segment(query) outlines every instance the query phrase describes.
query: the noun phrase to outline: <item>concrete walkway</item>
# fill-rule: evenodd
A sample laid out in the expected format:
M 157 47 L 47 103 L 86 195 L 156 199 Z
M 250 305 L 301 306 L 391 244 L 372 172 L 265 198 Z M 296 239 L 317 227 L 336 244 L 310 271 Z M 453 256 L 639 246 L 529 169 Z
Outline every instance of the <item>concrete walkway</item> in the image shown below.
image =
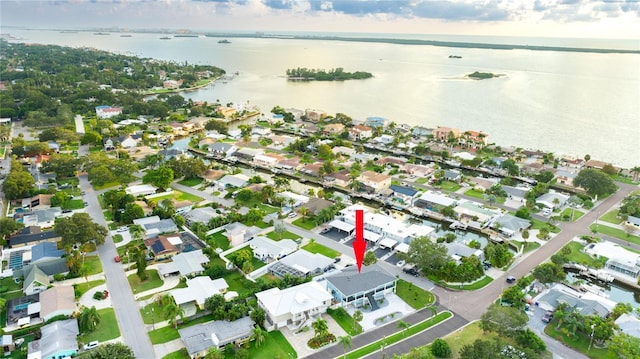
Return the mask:
M 185 347 L 183 341 L 180 339 L 176 339 L 165 343 L 153 345 L 154 351 L 157 358 L 161 358 L 171 353 L 179 350 Z
M 103 291 L 107 289 L 107 284 L 103 284 L 90 289 L 85 293 L 81 296 L 78 302 L 79 306 L 84 306 L 89 308 L 93 306 L 97 309 L 112 308 L 111 295 L 110 295 L 105 299 L 101 300 L 97 300 L 93 298 L 94 293 Z
M 162 286 L 155 288 L 139 293 L 134 294 L 134 298 L 137 300 L 140 298 L 148 296 L 154 294 L 166 291 L 174 288 L 178 285 L 180 281 L 178 277 L 174 276 L 170 276 L 165 278 Z M 135 274 L 136 270 L 126 271 L 127 278 L 131 274 Z M 152 268 L 146 268 L 149 269 L 154 269 Z
M 296 330 L 291 330 L 285 327 L 285 328 L 280 329 L 282 333 L 292 346 L 300 359 L 319 351 L 319 349 L 313 349 L 308 346 L 307 343 L 314 335 L 313 329 L 311 328 L 304 332 L 299 333 L 295 333 Z M 337 338 L 341 336 L 345 336 L 348 334 L 327 314 L 322 314 L 321 318 L 326 321 L 330 333 L 334 334 Z

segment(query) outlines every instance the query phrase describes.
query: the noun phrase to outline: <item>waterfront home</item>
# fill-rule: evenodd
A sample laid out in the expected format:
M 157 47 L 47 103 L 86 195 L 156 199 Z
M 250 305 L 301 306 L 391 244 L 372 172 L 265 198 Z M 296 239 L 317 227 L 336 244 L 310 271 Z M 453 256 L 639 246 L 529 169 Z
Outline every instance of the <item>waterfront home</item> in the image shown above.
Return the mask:
M 320 169 L 323 165 L 323 163 L 321 162 L 315 162 L 317 163 L 310 164 L 303 166 L 300 170 L 301 173 L 311 176 L 315 177 L 319 177 Z
M 250 340 L 254 327 L 254 322 L 248 317 L 244 317 L 234 321 L 212 321 L 183 328 L 178 330 L 180 337 L 184 344 L 189 357 L 193 359 L 206 357 L 211 347 L 221 349 L 228 345 L 239 347 Z
M 435 141 L 447 142 L 450 138 L 454 138 L 456 139 L 460 136 L 460 132 L 459 130 L 455 128 L 443 127 L 437 127 L 436 129 L 432 130 L 432 135 Z
M 40 318 L 45 322 L 57 316 L 62 315 L 70 317 L 77 309 L 74 293 L 74 288 L 69 285 L 57 285 L 43 291 L 39 294 L 40 308 Z
M 252 161 L 253 160 L 255 156 L 262 155 L 265 153 L 264 149 L 258 149 L 246 147 L 242 147 L 235 152 L 234 155 L 235 156 L 239 158 L 244 159 L 248 161 Z
M 285 147 L 290 145 L 291 143 L 295 142 L 295 138 L 291 136 L 285 135 L 278 135 L 272 134 L 266 137 L 272 141 L 272 143 L 270 147 L 279 148 Z
M 371 127 L 363 125 L 355 125 L 348 130 L 349 134 L 349 139 L 353 141 L 359 141 L 367 139 L 372 137 L 373 135 L 373 130 Z
M 185 123 L 191 125 L 191 129 L 192 131 L 196 131 L 203 130 L 205 127 L 206 123 L 210 121 L 210 119 L 205 117 L 194 117 L 190 119 Z
M 223 188 L 243 188 L 248 182 L 249 178 L 242 174 L 236 174 L 234 175 L 226 175 L 217 181 L 218 185 Z
M 381 117 L 369 117 L 364 121 L 364 125 L 369 127 L 376 128 L 384 128 L 389 125 L 389 120 Z
M 164 277 L 171 275 L 178 275 L 182 277 L 195 276 L 202 274 L 204 271 L 203 265 L 209 264 L 209 258 L 203 254 L 201 249 L 193 251 L 181 253 L 172 257 L 172 261 L 167 263 L 158 264 L 158 273 Z
M 538 197 L 535 201 L 536 204 L 549 209 L 553 210 L 558 209 L 563 207 L 569 198 L 569 196 L 557 192 L 551 191 Z
M 290 158 L 286 158 L 279 160 L 277 164 L 273 168 L 280 169 L 286 171 L 291 172 L 295 171 L 299 169 L 301 164 L 300 162 L 300 158 L 298 157 L 294 157 Z
M 326 112 L 322 110 L 314 109 L 307 109 L 306 108 L 305 113 L 306 120 L 310 122 L 315 123 L 319 122 L 327 116 Z
M 256 135 L 260 137 L 270 135 L 271 133 L 271 128 L 267 127 L 258 126 L 254 126 L 251 130 L 251 135 Z
M 470 201 L 466 201 L 459 204 L 454 208 L 454 212 L 458 220 L 466 222 L 471 221 L 482 223 L 486 222 L 492 218 L 500 214 L 500 212 L 496 210 L 492 210 L 485 208 L 481 205 Z
M 220 216 L 213 207 L 202 207 L 194 208 L 184 214 L 185 222 L 190 226 L 195 223 L 199 223 L 208 224 L 212 218 Z
M 637 314 L 631 313 L 624 313 L 614 322 L 618 327 L 621 332 L 634 337 L 640 338 L 640 319 Z
M 8 244 L 9 248 L 23 247 L 24 246 L 32 245 L 44 242 L 58 242 L 62 237 L 53 230 L 43 232 L 40 227 L 36 226 L 27 226 L 16 234 L 8 238 Z
M 281 259 L 269 267 L 269 272 L 277 277 L 282 278 L 286 275 L 302 278 L 309 276 L 313 276 L 321 274 L 329 269 L 334 264 L 333 259 L 330 258 L 318 253 L 311 253 L 305 250 L 301 249 Z
M 96 115 L 98 119 L 109 119 L 113 117 L 118 116 L 122 114 L 122 108 L 118 107 L 114 107 L 103 105 L 105 106 L 97 106 L 95 107 Z
M 519 187 L 515 187 L 511 186 L 501 185 L 501 187 L 507 194 L 508 198 L 518 201 L 524 201 L 525 197 L 529 190 L 528 188 Z
M 609 314 L 616 304 L 614 301 L 608 299 L 589 292 L 583 293 L 570 288 L 563 284 L 556 284 L 549 289 L 544 290 L 534 298 L 534 301 L 541 310 L 547 310 L 554 311 L 560 303 L 566 303 L 571 309 L 575 309 L 579 313 L 584 316 L 591 315 L 597 315 L 604 318 Z
M 461 243 L 454 242 L 450 243 L 446 243 L 444 244 L 447 250 L 447 255 L 453 259 L 456 263 L 460 264 L 462 258 L 467 258 L 473 256 L 478 257 L 481 261 L 484 260 L 484 252 L 480 249 L 473 248 Z
M 412 205 L 414 200 L 420 192 L 410 187 L 404 186 L 391 185 L 390 188 L 393 193 L 393 200 L 401 203 L 407 205 Z
M 276 194 L 276 196 L 284 199 L 284 203 L 288 206 L 293 209 L 297 208 L 308 202 L 310 198 L 307 196 L 302 195 L 288 191 L 284 191 Z
M 360 274 L 355 266 L 345 268 L 337 274 L 326 277 L 327 289 L 338 303 L 343 307 L 352 306 L 356 308 L 368 305 L 373 310 L 378 309 L 378 301 L 382 300 L 389 294 L 395 293 L 396 284 L 397 278 L 390 274 L 377 264 L 367 266 L 362 266 Z
M 437 212 L 441 210 L 442 208 L 450 206 L 457 205 L 457 200 L 449 197 L 443 194 L 430 191 L 426 191 L 421 194 L 418 198 L 416 198 L 413 204 L 415 207 L 422 208 Z
M 332 300 L 332 295 L 316 281 L 312 281 L 285 289 L 273 288 L 255 294 L 259 307 L 265 311 L 266 317 L 264 325 L 266 329 L 270 331 L 286 327 L 292 330 L 296 330 L 310 323 L 317 317 L 321 316 L 331 304 Z
M 68 358 L 77 355 L 79 349 L 77 338 L 79 334 L 78 322 L 75 318 L 62 321 L 56 321 L 50 324 L 43 326 L 40 330 L 41 334 L 39 339 L 29 342 L 27 349 L 29 359 L 38 358 L 42 358 L 46 359 L 53 358 Z
M 389 188 L 391 184 L 391 177 L 383 174 L 372 171 L 365 171 L 361 173 L 358 179 L 363 186 L 365 191 L 374 193 L 378 193 L 384 190 Z
M 347 169 L 343 169 L 343 170 L 330 174 L 325 175 L 324 179 L 334 185 L 342 187 L 348 187 L 351 181 L 350 171 Z
M 215 156 L 219 156 L 223 158 L 229 157 L 239 149 L 234 145 L 229 143 L 219 142 L 215 142 L 208 145 L 208 152 Z
M 322 210 L 329 208 L 333 205 L 333 202 L 322 198 L 315 197 L 310 199 L 300 207 L 309 209 L 309 213 L 314 216 L 318 215 Z
M 376 137 L 371 140 L 371 142 L 382 145 L 388 145 L 392 144 L 394 140 L 394 136 L 386 134 L 383 134 L 382 136 Z
M 333 148 L 332 147 L 332 152 L 336 155 L 343 155 L 351 157 L 355 153 L 355 149 L 343 146 L 337 146 Z
M 256 155 L 253 159 L 253 163 L 260 166 L 265 167 L 269 167 L 269 168 L 273 166 L 277 163 L 279 159 L 274 156 L 269 155 L 271 154 L 266 154 L 262 155 Z
M 221 278 L 213 280 L 207 276 L 201 276 L 186 280 L 187 288 L 180 288 L 169 291 L 169 293 L 174 299 L 176 304 L 184 309 L 195 312 L 194 306 L 198 306 L 198 309 L 203 310 L 205 306 L 206 299 L 214 296 L 215 295 L 222 295 L 227 292 L 229 287 L 225 279 Z
M 335 221 L 329 222 L 329 225 L 344 232 L 351 233 L 355 225 L 355 212 L 360 209 L 364 211 L 364 239 L 376 243 L 383 238 L 402 243 L 409 243 L 413 238 L 430 235 L 435 229 L 425 225 L 413 224 L 405 223 L 387 215 L 379 213 L 372 213 L 362 206 L 355 204 L 341 210 Z
M 460 172 L 459 171 L 451 170 L 444 170 L 444 178 L 447 182 L 448 181 L 459 183 L 462 179 L 462 176 Z
M 416 164 L 414 164 L 406 163 L 400 166 L 401 170 L 402 170 L 408 174 L 417 177 L 426 177 L 435 171 L 434 167 L 432 166 L 428 166 Z
M 166 89 L 177 89 L 183 84 L 183 80 L 166 80 L 164 81 L 163 82 L 163 88 Z
M 419 126 L 416 126 L 412 128 L 412 136 L 417 137 L 427 137 L 431 135 L 433 130 L 428 128 Z
M 329 124 L 324 127 L 322 132 L 323 134 L 328 136 L 337 135 L 341 133 L 345 130 L 345 126 L 341 123 L 331 123 L 333 124 Z
M 498 183 L 498 179 L 496 178 L 491 179 L 487 179 L 479 177 L 471 177 L 470 176 L 469 181 L 473 186 L 473 188 L 479 191 L 483 192 L 487 190 L 497 183 Z
M 591 159 L 584 164 L 585 167 L 589 169 L 598 169 L 602 170 L 606 165 L 611 165 L 611 163 L 609 163 L 602 161 Z M 617 167 L 613 166 L 617 173 L 621 170 Z
M 279 241 L 275 241 L 263 236 L 258 236 L 249 242 L 249 245 L 253 251 L 254 257 L 266 263 L 272 262 L 292 253 L 297 249 L 297 245 L 293 240 L 287 239 L 283 239 Z
M 517 217 L 510 214 L 504 214 L 500 216 L 493 219 L 490 224 L 490 227 L 510 237 L 517 233 L 521 232 L 525 229 L 531 227 L 531 221 Z
M 573 186 L 573 181 L 577 174 L 566 171 L 565 171 L 560 170 L 556 172 L 556 176 L 557 182 L 558 184 L 562 184 L 568 186 Z
M 607 258 L 604 269 L 618 278 L 622 275 L 635 282 L 640 275 L 640 255 L 625 249 L 625 248 L 615 243 L 607 241 L 603 241 L 597 243 L 589 244 L 583 251 L 595 258 L 603 257 Z
M 188 135 L 188 133 L 183 126 L 183 124 L 178 122 L 173 122 L 168 125 L 171 130 L 171 133 L 176 136 L 184 136 Z
M 401 168 L 407 163 L 407 159 L 405 158 L 391 156 L 387 156 L 380 159 L 376 162 L 379 165 L 389 166 L 394 165 L 398 166 Z
M 460 145 L 465 147 L 472 148 L 476 149 L 485 147 L 488 142 L 488 136 L 486 133 L 475 131 L 465 131 L 459 136 L 458 140 Z
M 224 171 L 211 169 L 208 169 L 200 176 L 204 179 L 209 182 L 213 182 L 222 177 L 225 173 Z

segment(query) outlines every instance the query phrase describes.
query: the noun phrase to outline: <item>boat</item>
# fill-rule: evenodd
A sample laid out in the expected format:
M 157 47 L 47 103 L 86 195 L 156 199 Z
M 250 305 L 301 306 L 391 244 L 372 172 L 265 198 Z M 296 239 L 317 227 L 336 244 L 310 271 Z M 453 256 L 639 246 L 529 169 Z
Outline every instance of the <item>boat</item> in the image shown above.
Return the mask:
M 455 55 L 449 55 L 448 58 L 453 59 L 461 59 L 462 57 L 463 56 Z
M 132 37 L 132 35 L 128 34 L 124 34 L 120 35 L 120 37 Z
M 219 39 L 218 43 L 223 44 L 228 44 L 232 43 L 228 40 L 224 39 L 220 40 Z
M 94 33 L 94 35 L 110 35 L 110 33 L 101 32 L 98 32 Z
M 168 36 L 163 36 L 165 37 L 160 37 L 161 40 L 168 40 L 172 38 Z

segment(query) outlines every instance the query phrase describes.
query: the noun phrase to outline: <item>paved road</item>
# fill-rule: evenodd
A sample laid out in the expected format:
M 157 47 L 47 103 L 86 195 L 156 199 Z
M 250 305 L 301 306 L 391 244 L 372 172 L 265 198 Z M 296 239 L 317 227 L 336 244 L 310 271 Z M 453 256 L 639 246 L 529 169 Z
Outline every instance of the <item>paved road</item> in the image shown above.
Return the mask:
M 117 254 L 116 248 L 110 235 L 108 235 L 104 245 L 98 246 L 97 251 L 101 260 L 109 291 L 120 329 L 121 335 L 125 342 L 133 351 L 136 358 L 143 359 L 151 359 L 155 357 L 154 351 L 152 346 L 130 287 L 121 264 L 115 263 L 113 259 Z M 107 224 L 98 201 L 97 194 L 90 184 L 86 175 L 79 176 L 81 190 L 85 192 L 84 200 L 88 203 L 87 212 L 95 222 L 107 228 Z

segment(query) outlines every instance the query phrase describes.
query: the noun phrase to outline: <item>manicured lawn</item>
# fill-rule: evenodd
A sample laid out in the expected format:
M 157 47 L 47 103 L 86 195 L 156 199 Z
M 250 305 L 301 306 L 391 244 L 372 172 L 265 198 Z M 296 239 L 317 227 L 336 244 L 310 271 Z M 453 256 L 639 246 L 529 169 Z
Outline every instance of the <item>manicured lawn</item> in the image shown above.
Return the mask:
M 185 179 L 181 181 L 177 182 L 180 184 L 186 186 L 193 187 L 202 183 L 203 179 L 198 177 L 195 178 Z
M 335 310 L 328 308 L 327 312 L 340 326 L 343 329 L 351 336 L 359 335 L 362 331 L 362 328 L 359 323 L 355 322 L 353 318 L 343 308 L 339 308 Z
M 96 340 L 101 342 L 109 340 L 114 339 L 120 336 L 120 332 L 118 326 L 115 313 L 113 308 L 106 308 L 98 310 L 101 320 L 95 331 L 84 335 L 79 336 L 79 340 L 83 343 L 88 343 Z
M 118 234 L 114 235 L 112 237 L 114 243 L 119 243 L 123 241 L 123 239 L 122 235 Z
M 640 184 L 638 182 L 634 182 L 631 178 L 615 174 L 616 175 L 611 175 L 611 178 L 615 181 L 627 184 L 636 185 Z
M 316 223 L 314 220 L 308 219 L 307 219 L 303 221 L 303 218 L 298 218 L 291 223 L 301 228 L 308 230 L 310 230 L 316 227 Z
M 441 189 L 448 192 L 454 192 L 460 189 L 460 185 L 454 182 L 447 181 L 443 181 L 440 186 Z
M 348 353 L 345 358 L 356 359 L 364 357 L 380 349 L 383 345 L 387 347 L 401 340 L 423 331 L 453 316 L 452 312 L 441 312 L 435 316 L 414 325 L 405 330 L 396 333 L 392 335 Z
M 105 280 L 94 280 L 96 281 L 85 282 L 79 283 L 75 285 L 76 299 L 80 298 L 82 295 L 92 288 L 101 285 L 105 283 Z
M 244 248 L 234 252 L 227 255 L 227 258 L 233 262 L 233 259 L 243 251 L 248 252 L 250 253 L 251 263 L 253 267 L 253 270 L 255 270 L 264 266 L 265 266 L 265 263 L 254 257 L 254 255 L 253 251 L 250 247 L 246 247 Z
M 254 223 L 249 223 L 245 221 L 244 222 L 240 222 L 248 226 L 255 226 L 259 228 L 264 229 L 270 227 L 271 225 L 261 220 L 261 221 Z
M 524 242 L 512 240 L 511 242 L 518 246 L 519 249 L 524 243 L 525 245 L 525 249 L 524 247 L 523 253 L 526 253 L 530 251 L 538 248 L 541 246 L 538 242 L 534 242 L 528 241 L 526 243 Z
M 142 308 L 140 310 L 144 323 L 147 324 L 159 323 L 166 320 L 163 314 L 163 309 L 154 301 L 153 303 L 149 304 Z
M 428 180 L 428 178 L 426 177 L 423 177 L 416 179 L 414 182 L 418 184 L 423 184 L 427 182 Z
M 597 260 L 582 251 L 584 247 L 583 245 L 577 242 L 569 242 L 565 247 L 571 248 L 571 254 L 567 255 L 567 259 L 571 262 L 580 264 L 591 267 L 596 267 Z
M 545 327 L 545 333 L 551 337 L 561 342 L 571 348 L 594 359 L 616 359 L 615 355 L 606 349 L 602 349 L 592 346 L 590 350 L 588 350 L 590 338 L 577 333 L 574 335 L 567 335 L 556 329 L 556 322 L 555 320 Z
M 234 270 L 223 276 L 223 277 L 229 286 L 229 291 L 236 291 L 241 296 L 249 295 L 254 293 L 251 292 L 252 282 L 248 281 L 238 270 Z
M 565 208 L 561 214 L 561 218 L 565 219 L 565 216 L 571 219 L 572 211 L 572 209 L 570 208 Z M 573 220 L 571 221 L 575 221 L 577 220 L 584 215 L 584 212 L 583 212 L 579 210 L 573 210 Z
M 484 287 L 493 281 L 492 277 L 486 276 L 471 284 L 465 284 L 461 286 L 459 285 L 450 285 L 446 283 L 439 281 L 439 279 L 432 276 L 428 276 L 429 279 L 433 281 L 438 283 L 438 285 L 443 286 L 448 288 L 464 290 L 474 290 L 479 289 Z
M 109 221 L 113 221 L 113 214 L 111 210 L 104 210 L 103 213 L 104 216 L 106 221 L 109 222 Z
M 481 191 L 474 189 L 469 189 L 471 190 L 467 190 L 464 194 L 468 196 L 476 198 L 482 200 L 484 199 L 484 193 Z
M 312 253 L 319 253 L 333 259 L 337 257 L 341 254 L 337 251 L 332 249 L 318 243 L 314 242 L 311 242 L 306 245 L 302 247 L 304 249 Z
M 413 285 L 414 284 L 401 279 L 396 282 L 396 293 L 399 297 L 413 308 L 417 310 L 424 308 L 428 305 L 433 304 L 434 300 L 434 295 L 431 293 L 417 286 Z
M 159 202 L 165 199 L 171 199 L 171 198 L 175 199 L 179 201 L 190 201 L 196 203 L 200 202 L 204 199 L 201 197 L 184 192 L 175 189 L 171 189 L 174 191 L 172 193 L 161 196 L 156 197 L 152 198 L 158 202 Z
M 73 200 L 69 200 L 66 204 L 62 206 L 62 209 L 67 210 L 65 209 L 71 210 L 75 210 L 84 208 L 84 204 L 83 200 L 79 199 L 71 199 Z
M 174 328 L 170 326 L 166 326 L 161 328 L 149 331 L 148 333 L 152 344 L 160 344 L 164 343 L 180 338 L 178 331 Z
M 85 256 L 84 262 L 85 264 L 88 268 L 88 275 L 92 275 L 102 273 L 103 270 L 101 262 L 99 257 L 94 255 L 95 256 Z
M 22 290 L 22 283 L 15 283 L 15 282 L 12 277 L 8 277 L 0 280 L 0 292 L 4 293 L 5 292 L 10 292 L 20 290 Z
M 266 236 L 271 239 L 277 241 L 281 240 L 282 239 L 288 239 L 295 240 L 301 238 L 301 237 L 291 232 L 287 231 L 284 232 L 280 234 L 278 234 L 274 231 L 270 232 L 269 232 Z
M 550 225 L 546 222 L 532 218 L 528 219 L 530 220 L 532 224 L 531 229 L 541 229 L 545 227 L 546 227 L 553 233 L 559 233 L 560 231 L 559 227 Z
M 617 217 L 619 212 L 619 209 L 617 209 L 612 211 L 608 212 L 599 218 L 599 220 L 614 224 L 620 224 L 622 221 L 622 219 Z
M 291 345 L 280 331 L 272 331 L 267 333 L 264 343 L 259 347 L 255 346 L 255 342 L 251 342 L 251 346 L 248 350 L 248 357 L 252 359 L 256 358 L 257 359 L 290 358 L 297 359 L 297 354 Z
M 106 183 L 100 186 L 95 185 L 93 186 L 95 190 L 100 190 L 113 187 L 120 186 L 120 183 L 118 182 L 108 182 L 110 183 Z
M 279 211 L 279 208 L 266 204 L 262 203 L 261 202 L 258 206 L 258 210 L 259 209 L 267 214 L 270 214 L 275 213 Z
M 623 240 L 636 244 L 640 244 L 640 237 L 636 235 L 629 235 L 624 231 L 616 228 L 612 228 L 605 225 L 599 225 L 593 224 L 589 227 L 593 230 L 595 228 L 597 232 Z
M 150 270 L 145 270 L 148 275 L 148 279 L 141 282 L 139 278 L 135 273 L 128 276 L 128 280 L 134 294 L 139 293 L 155 288 L 162 286 L 163 282 L 160 278 L 156 269 Z
M 208 236 L 207 241 L 211 247 L 216 248 L 220 248 L 223 250 L 227 250 L 230 246 L 229 239 L 224 235 L 223 230 L 219 232 L 213 233 L 212 235 Z
M 190 359 L 190 357 L 186 349 L 187 348 L 183 348 L 179 350 L 168 354 L 163 357 L 162 359 Z

